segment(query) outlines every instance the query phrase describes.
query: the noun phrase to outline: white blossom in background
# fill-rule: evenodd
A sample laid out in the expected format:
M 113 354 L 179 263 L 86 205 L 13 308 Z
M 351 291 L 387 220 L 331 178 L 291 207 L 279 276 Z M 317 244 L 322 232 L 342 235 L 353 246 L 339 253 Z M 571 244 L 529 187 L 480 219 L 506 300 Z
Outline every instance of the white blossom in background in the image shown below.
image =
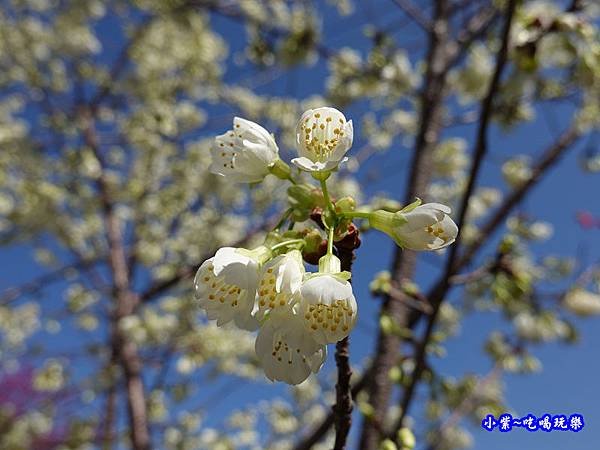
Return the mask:
M 550 314 L 535 315 L 526 311 L 518 313 L 514 318 L 513 323 L 517 334 L 520 338 L 535 342 L 547 342 L 565 338 L 569 332 L 569 327 L 564 321 Z
M 252 252 L 246 250 L 229 247 L 225 247 L 218 250 L 214 256 L 203 263 L 198 270 L 194 280 L 195 295 L 200 307 L 206 311 L 208 318 L 212 320 L 216 319 L 218 327 L 233 320 L 238 327 L 248 330 L 254 330 L 259 325 L 252 314 L 255 304 L 256 291 L 262 254 L 269 251 L 264 247 Z
M 377 211 L 371 215 L 370 222 L 373 227 L 389 234 L 399 246 L 413 250 L 439 250 L 453 243 L 458 233 L 458 227 L 450 217 L 451 210 L 448 206 L 437 203 L 428 203 L 416 207 L 405 212 L 390 213 L 385 211 Z
M 262 181 L 269 172 L 269 166 L 279 160 L 277 145 L 272 135 L 260 125 L 246 119 L 235 117 L 233 123 L 233 128 L 225 133 L 216 137 L 211 151 L 213 160 L 209 168 L 210 172 L 220 175 L 235 182 L 250 183 Z
M 347 121 L 344 115 L 336 109 L 328 107 L 307 110 L 301 117 L 296 127 L 296 140 L 299 157 L 293 159 L 292 163 L 302 170 L 310 172 L 334 171 L 340 163 L 346 160 L 345 155 L 352 145 L 353 139 L 353 128 L 352 121 Z
M 567 309 L 573 313 L 580 316 L 585 316 L 600 315 L 600 295 L 581 288 L 574 288 L 567 293 L 564 299 L 564 304 Z
M 351 283 L 332 274 L 316 274 L 308 277 L 300 289 L 300 308 L 304 321 L 305 328 L 320 344 L 334 343 L 346 337 L 355 325 L 357 317 L 357 303 L 353 294 Z
M 42 367 L 36 370 L 33 379 L 33 388 L 38 391 L 47 392 L 55 392 L 63 388 L 65 384 L 65 375 L 63 366 L 57 359 L 48 359 Z
M 311 334 L 307 333 L 301 318 L 293 307 L 288 307 L 283 310 L 272 313 L 261 327 L 255 343 L 255 351 L 267 378 L 273 381 L 282 381 L 292 385 L 296 385 L 306 380 L 310 374 L 318 372 L 323 364 L 327 354 L 326 346 L 317 342 Z
M 476 44 L 469 50 L 466 63 L 464 67 L 451 73 L 451 78 L 452 84 L 456 87 L 461 104 L 467 104 L 471 102 L 482 98 L 485 94 L 493 72 L 493 56 L 489 49 L 486 45 Z
M 508 160 L 502 166 L 502 174 L 507 184 L 514 188 L 518 187 L 531 178 L 532 173 L 530 157 L 522 155 Z

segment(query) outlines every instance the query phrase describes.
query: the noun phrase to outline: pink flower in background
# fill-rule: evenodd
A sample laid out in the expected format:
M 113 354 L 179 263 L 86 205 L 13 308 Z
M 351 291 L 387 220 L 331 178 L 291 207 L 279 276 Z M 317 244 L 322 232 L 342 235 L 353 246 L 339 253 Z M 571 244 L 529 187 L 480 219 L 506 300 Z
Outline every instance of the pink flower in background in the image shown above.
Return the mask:
M 580 226 L 585 229 L 591 229 L 595 227 L 600 227 L 600 220 L 593 216 L 590 212 L 586 211 L 580 211 L 576 213 L 576 219 Z
M 0 409 L 7 407 L 5 411 L 11 411 L 11 417 L 7 420 L 15 424 L 20 417 L 32 411 L 35 411 L 42 403 L 50 403 L 55 404 L 68 394 L 64 391 L 59 391 L 50 393 L 36 391 L 33 386 L 34 370 L 29 367 L 25 367 L 13 373 L 5 373 L 0 375 Z M 68 435 L 68 430 L 64 425 L 55 423 L 52 429 L 45 433 L 36 436 L 32 436 L 30 443 L 35 450 L 52 450 L 61 446 L 66 442 Z M 0 435 L 0 446 L 2 446 L 2 440 Z

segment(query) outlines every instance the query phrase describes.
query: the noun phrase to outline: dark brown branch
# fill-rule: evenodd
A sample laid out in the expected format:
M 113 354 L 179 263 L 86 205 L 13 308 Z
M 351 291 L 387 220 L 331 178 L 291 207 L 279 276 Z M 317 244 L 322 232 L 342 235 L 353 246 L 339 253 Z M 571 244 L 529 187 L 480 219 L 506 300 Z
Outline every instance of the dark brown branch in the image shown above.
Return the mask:
M 481 228 L 481 235 L 491 236 L 500 226 L 511 212 L 542 178 L 572 146 L 580 138 L 580 133 L 574 124 L 562 134 L 542 155 L 538 164 L 532 169 L 532 178 L 510 194 Z M 323 419 L 323 420 L 310 434 L 295 446 L 293 450 L 308 450 L 323 438 L 333 425 L 333 411 Z M 457 261 L 455 268 L 456 273 L 470 264 L 483 245 L 484 240 L 480 239 L 467 247 L 462 255 Z M 371 365 L 352 389 L 353 398 L 366 388 L 370 381 L 374 365 Z M 440 291 L 440 285 L 443 281 L 440 277 L 425 297 L 431 300 L 436 300 L 446 295 L 447 291 Z M 412 317 L 409 326 L 413 327 L 415 323 L 422 316 L 419 312 L 418 315 Z
M 543 177 L 572 146 L 580 138 L 580 133 L 574 124 L 562 134 L 543 154 L 540 158 L 540 162 L 533 168 L 531 179 L 512 192 L 503 202 L 496 211 L 485 223 L 481 228 L 482 235 L 490 236 L 499 228 L 509 214 Z M 293 450 L 308 450 L 323 438 L 333 425 L 334 416 L 332 411 L 323 420 L 312 432 L 295 446 Z M 483 244 L 484 240 L 478 240 L 468 246 L 463 254 L 457 261 L 454 271 L 458 272 L 469 265 Z M 366 388 L 370 381 L 374 365 L 372 364 L 353 387 L 352 392 L 353 397 Z M 446 295 L 447 291 L 441 292 L 439 287 L 443 280 L 439 279 L 425 297 L 429 299 L 437 299 Z M 411 321 L 412 327 L 417 319 L 413 317 Z M 416 317 L 422 317 L 421 313 Z
M 510 212 L 516 207 L 552 166 L 556 164 L 560 158 L 580 137 L 581 133 L 575 124 L 573 124 L 559 136 L 557 140 L 549 147 L 540 159 L 538 164 L 533 168 L 531 177 L 518 188 L 513 191 L 509 194 L 498 208 L 492 217 L 486 221 L 484 225 L 479 229 L 478 234 L 482 236 L 490 236 L 504 221 Z M 481 242 L 475 242 L 466 248 L 456 263 L 456 270 L 466 266 L 470 263 L 481 246 Z
M 336 350 L 335 357 L 338 373 L 338 380 L 336 384 L 336 403 L 333 408 L 335 420 L 335 429 L 336 433 L 334 446 L 334 450 L 342 450 L 346 448 L 347 439 L 351 426 L 351 415 L 353 410 L 350 385 L 350 381 L 352 373 L 349 361 L 349 336 L 336 343 Z
M 351 416 L 353 409 L 350 384 L 352 372 L 350 367 L 349 356 L 349 337 L 347 336 L 336 344 L 336 349 L 335 358 L 338 374 L 338 379 L 336 385 L 336 402 L 333 408 L 335 429 L 336 433 L 335 437 L 334 450 L 342 450 L 346 448 L 346 444 L 352 421 Z M 352 267 L 352 263 L 355 256 L 354 249 L 347 249 L 337 247 L 341 263 L 342 270 L 350 272 Z M 360 244 L 358 238 L 354 241 L 357 248 Z M 355 227 L 353 232 L 358 233 Z
M 480 169 L 488 148 L 488 131 L 492 116 L 493 101 L 499 90 L 501 77 L 507 62 L 510 32 L 516 6 L 517 0 L 509 0 L 505 16 L 505 21 L 502 32 L 502 45 L 497 57 L 494 72 L 485 97 L 482 102 L 479 122 L 473 158 L 469 174 L 467 186 L 462 198 L 457 219 L 459 230 L 463 228 L 469 203 L 475 188 Z M 428 318 L 425 335 L 417 348 L 415 359 L 415 367 L 409 384 L 404 391 L 400 405 L 400 415 L 392 431 L 392 437 L 400 429 L 407 414 L 417 386 L 425 366 L 426 351 L 444 296 L 450 285 L 450 277 L 455 273 L 455 263 L 463 235 L 459 232 L 456 242 L 451 246 L 440 288 L 442 295 L 430 300 L 433 307 L 433 312 Z
M 114 309 L 111 319 L 111 345 L 113 353 L 117 355 L 125 376 L 129 422 L 129 430 L 131 445 L 134 450 L 147 450 L 151 448 L 147 414 L 146 401 L 141 373 L 142 363 L 136 345 L 119 327 L 120 320 L 133 313 L 139 302 L 138 296 L 130 289 L 129 275 L 130 271 L 127 264 L 127 258 L 122 237 L 120 221 L 114 210 L 114 206 L 109 186 L 104 173 L 105 165 L 96 134 L 94 124 L 94 117 L 92 109 L 88 108 L 83 111 L 85 143 L 90 147 L 103 170 L 96 182 L 98 188 L 104 221 L 109 254 L 109 263 L 113 280 L 113 289 Z
M 319 426 L 315 427 L 313 431 L 296 445 L 292 450 L 309 450 L 322 439 L 334 424 L 335 414 L 333 409 L 323 420 Z M 370 371 L 366 371 L 352 387 L 351 390 L 351 394 L 353 398 L 365 388 L 370 378 Z
M 89 106 L 94 113 L 106 97 L 108 97 L 113 89 L 116 82 L 121 76 L 130 60 L 129 58 L 131 49 L 142 39 L 147 31 L 152 19 L 153 18 L 149 16 L 144 18 L 136 28 L 131 37 L 121 50 L 110 70 L 109 78 L 103 85 L 99 87 L 98 91 L 90 101 Z
M 449 4 L 444 0 L 438 0 L 435 6 L 433 22 L 429 36 L 425 81 L 420 100 L 421 111 L 419 121 L 420 129 L 415 142 L 408 183 L 405 194 L 406 204 L 418 195 L 422 195 L 430 181 L 431 154 L 439 139 L 442 123 L 443 101 L 447 87 L 447 68 L 448 10 Z M 392 388 L 388 373 L 398 359 L 400 341 L 398 336 L 379 332 L 373 364 L 375 368 L 369 388 L 369 401 L 374 410 L 373 416 L 364 419 L 360 445 L 360 449 L 373 450 L 379 446 L 379 424 L 383 423 L 387 411 Z M 401 251 L 397 249 L 392 266 L 393 279 L 399 282 L 412 278 L 416 264 L 416 253 L 409 251 Z M 409 314 L 404 304 L 395 300 L 390 296 L 386 296 L 381 307 L 381 315 L 389 315 L 402 327 Z
M 290 31 L 273 25 L 272 23 L 265 23 L 245 14 L 241 9 L 231 8 L 224 7 L 217 1 L 187 0 L 184 6 L 206 10 L 246 25 L 250 24 L 260 29 L 264 33 L 273 38 L 285 38 L 290 35 Z M 317 53 L 324 59 L 328 59 L 335 55 L 336 51 L 328 48 L 319 42 L 312 43 Z

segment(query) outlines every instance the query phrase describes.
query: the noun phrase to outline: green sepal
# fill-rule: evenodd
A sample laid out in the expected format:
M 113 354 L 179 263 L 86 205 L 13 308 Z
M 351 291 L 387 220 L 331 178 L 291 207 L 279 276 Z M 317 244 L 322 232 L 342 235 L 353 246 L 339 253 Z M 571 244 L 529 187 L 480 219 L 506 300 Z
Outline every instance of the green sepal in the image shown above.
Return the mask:
M 291 168 L 284 162 L 280 159 L 278 157 L 275 161 L 268 166 L 269 172 L 279 178 L 283 180 L 289 180 L 291 177 Z
M 261 265 L 265 263 L 272 258 L 273 254 L 269 247 L 264 246 L 266 245 L 262 245 L 251 250 L 240 248 L 236 249 L 237 252 L 241 254 L 249 257 L 257 261 Z
M 404 207 L 398 212 L 402 213 L 406 213 L 410 212 L 422 204 L 422 200 L 421 199 L 417 197 L 415 201 Z
M 319 273 L 337 273 L 341 271 L 341 263 L 340 259 L 336 256 L 332 254 L 327 254 L 319 259 Z
M 316 180 L 320 181 L 324 181 L 328 179 L 331 174 L 331 171 L 327 170 L 323 170 L 325 171 L 319 171 L 311 172 L 311 176 Z
M 347 271 L 340 271 L 342 272 L 332 273 L 319 272 L 313 273 L 307 273 L 305 276 L 305 281 L 309 279 L 310 279 L 322 276 L 332 276 L 342 281 L 349 281 L 351 278 L 351 272 Z

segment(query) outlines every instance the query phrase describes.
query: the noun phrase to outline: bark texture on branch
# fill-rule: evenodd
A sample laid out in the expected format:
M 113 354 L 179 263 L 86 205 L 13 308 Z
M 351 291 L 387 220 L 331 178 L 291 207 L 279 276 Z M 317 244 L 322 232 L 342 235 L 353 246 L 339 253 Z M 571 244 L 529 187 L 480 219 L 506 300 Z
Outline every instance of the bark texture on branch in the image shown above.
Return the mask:
M 151 448 L 149 428 L 148 424 L 146 400 L 141 372 L 142 368 L 142 362 L 136 345 L 119 326 L 120 321 L 127 316 L 133 314 L 139 302 L 138 296 L 131 290 L 129 276 L 130 272 L 121 229 L 121 223 L 116 213 L 111 191 L 104 172 L 105 165 L 95 131 L 93 115 L 90 110 L 84 111 L 86 124 L 84 131 L 84 139 L 86 143 L 92 150 L 99 163 L 102 170 L 97 182 L 104 222 L 109 255 L 109 265 L 112 277 L 113 311 L 111 317 L 111 348 L 122 368 L 125 379 L 131 446 L 135 450 L 147 450 Z
M 482 163 L 488 149 L 488 133 L 491 120 L 494 99 L 499 89 L 501 77 L 507 62 L 508 54 L 510 31 L 515 11 L 517 0 L 509 0 L 505 14 L 505 19 L 501 39 L 501 48 L 498 54 L 493 74 L 486 95 L 482 101 L 475 145 L 466 188 L 461 200 L 457 220 L 457 224 L 459 228 L 459 234 L 455 242 L 450 249 L 441 283 L 435 297 L 428 299 L 433 308 L 432 314 L 428 316 L 425 334 L 417 349 L 415 357 L 415 367 L 409 384 L 405 389 L 400 404 L 400 416 L 391 431 L 392 438 L 402 426 L 414 396 L 416 387 L 424 370 L 426 363 L 427 346 L 432 335 L 440 307 L 450 286 L 450 278 L 455 272 L 456 260 L 460 247 L 462 234 L 460 232 L 464 225 L 467 211 L 480 171 Z
M 420 130 L 417 136 L 413 153 L 409 178 L 404 200 L 408 204 L 415 196 L 424 194 L 430 179 L 431 154 L 438 141 L 442 126 L 443 102 L 446 89 L 447 62 L 446 45 L 448 33 L 448 6 L 447 1 L 441 0 L 436 2 L 431 32 L 429 34 L 429 45 L 427 57 L 427 70 L 421 98 Z M 373 364 L 375 368 L 369 388 L 369 401 L 374 410 L 373 417 L 364 420 L 360 444 L 360 449 L 371 450 L 378 448 L 380 439 L 380 429 L 388 409 L 392 386 L 389 376 L 390 369 L 395 365 L 399 355 L 400 340 L 397 336 L 383 333 L 380 329 Z M 399 281 L 412 278 L 416 264 L 416 256 L 414 252 L 397 250 L 392 266 L 393 279 Z M 405 326 L 408 316 L 406 307 L 403 302 L 397 301 L 387 295 L 383 300 L 380 314 L 392 316 L 400 327 Z
M 347 336 L 336 344 L 336 350 L 335 357 L 338 373 L 338 379 L 336 385 L 336 402 L 333 408 L 334 415 L 335 437 L 334 450 L 342 450 L 346 448 L 347 439 L 352 423 L 351 416 L 353 408 L 351 388 L 350 384 L 352 372 L 350 367 L 349 354 L 349 337 Z M 354 248 L 347 249 L 338 247 L 338 255 L 340 258 L 341 270 L 351 272 L 352 264 L 354 258 Z M 360 241 L 357 236 L 358 232 L 354 226 L 353 231 L 356 235 L 355 244 L 355 248 L 360 245 Z

